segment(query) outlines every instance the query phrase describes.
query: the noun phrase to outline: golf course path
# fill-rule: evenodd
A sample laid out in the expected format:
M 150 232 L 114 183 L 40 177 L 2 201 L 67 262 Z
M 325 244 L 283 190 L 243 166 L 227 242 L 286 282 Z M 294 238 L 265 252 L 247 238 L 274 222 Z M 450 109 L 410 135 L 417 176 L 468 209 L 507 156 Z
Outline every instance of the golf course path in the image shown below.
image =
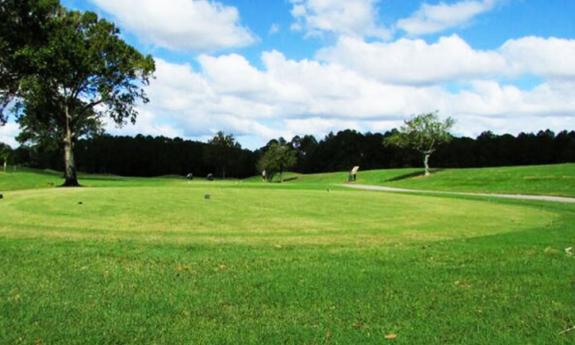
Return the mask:
M 575 203 L 575 198 L 554 196 L 538 195 L 510 194 L 475 193 L 467 192 L 454 192 L 442 191 L 424 190 L 408 189 L 392 187 L 358 184 L 340 184 L 344 187 L 363 190 L 378 191 L 388 192 L 411 193 L 440 194 L 449 195 L 477 196 L 488 197 L 524 200 L 545 201 L 567 203 Z

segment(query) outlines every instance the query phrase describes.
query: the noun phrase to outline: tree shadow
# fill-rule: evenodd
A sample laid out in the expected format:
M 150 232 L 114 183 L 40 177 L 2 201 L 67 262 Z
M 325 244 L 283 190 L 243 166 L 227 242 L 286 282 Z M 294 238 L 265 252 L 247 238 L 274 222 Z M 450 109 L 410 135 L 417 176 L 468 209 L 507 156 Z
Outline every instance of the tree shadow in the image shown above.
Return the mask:
M 424 176 L 425 172 L 424 170 L 420 170 L 422 171 L 418 171 L 393 177 L 385 180 L 385 182 L 393 182 L 411 178 Z M 441 169 L 437 168 L 439 169 L 431 169 L 432 174 L 443 170 L 445 169 Z
M 112 182 L 110 181 L 117 182 L 121 181 L 125 181 L 129 180 L 125 178 L 105 177 L 79 177 L 78 180 L 89 181 L 93 181 Z

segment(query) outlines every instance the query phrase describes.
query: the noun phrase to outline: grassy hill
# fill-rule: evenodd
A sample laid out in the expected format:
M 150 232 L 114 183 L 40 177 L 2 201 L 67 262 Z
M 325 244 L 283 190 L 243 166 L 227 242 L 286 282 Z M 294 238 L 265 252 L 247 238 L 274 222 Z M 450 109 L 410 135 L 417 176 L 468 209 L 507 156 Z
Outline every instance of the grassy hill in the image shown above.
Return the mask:
M 575 196 L 575 163 L 567 164 L 489 168 L 443 169 L 436 170 L 430 177 L 424 177 L 421 169 L 413 168 L 360 171 L 356 183 L 361 184 L 382 185 L 405 188 L 431 190 L 473 192 L 531 194 L 569 196 Z M 61 173 L 53 171 L 44 171 L 29 169 L 19 169 L 6 173 L 0 172 L 0 191 L 54 187 L 62 183 Z M 125 187 L 147 185 L 166 185 L 190 183 L 184 179 L 179 177 L 130 178 L 107 175 L 94 175 L 80 174 L 80 183 L 87 187 Z M 315 188 L 324 188 L 347 182 L 348 172 L 338 172 L 314 174 L 300 174 L 289 172 L 284 174 L 284 187 Z M 231 185 L 244 184 L 253 184 L 262 187 L 271 187 L 261 181 L 261 177 L 257 176 L 240 181 L 232 180 L 223 182 Z M 193 183 L 207 182 L 202 179 L 195 179 Z
M 568 196 L 575 196 L 575 163 L 568 164 L 488 168 L 450 169 L 436 170 L 430 177 L 424 177 L 422 169 L 395 169 L 360 171 L 356 183 L 362 184 L 383 185 L 404 188 L 449 191 L 529 194 Z M 320 174 L 300 175 L 290 183 L 307 184 L 334 184 L 345 183 L 348 172 L 337 172 Z

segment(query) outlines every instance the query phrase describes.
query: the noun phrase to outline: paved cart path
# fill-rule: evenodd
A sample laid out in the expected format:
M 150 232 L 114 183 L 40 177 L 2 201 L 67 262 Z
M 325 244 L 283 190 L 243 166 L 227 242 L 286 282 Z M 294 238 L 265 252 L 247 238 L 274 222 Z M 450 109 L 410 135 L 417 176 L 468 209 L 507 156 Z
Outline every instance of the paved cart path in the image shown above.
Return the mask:
M 487 197 L 513 199 L 524 200 L 545 201 L 565 203 L 575 203 L 575 198 L 569 197 L 550 196 L 542 195 L 507 194 L 478 193 L 464 192 L 456 192 L 440 191 L 424 190 L 408 189 L 392 187 L 357 184 L 341 184 L 341 186 L 349 188 L 374 191 L 409 193 L 441 194 L 448 195 L 478 196 Z

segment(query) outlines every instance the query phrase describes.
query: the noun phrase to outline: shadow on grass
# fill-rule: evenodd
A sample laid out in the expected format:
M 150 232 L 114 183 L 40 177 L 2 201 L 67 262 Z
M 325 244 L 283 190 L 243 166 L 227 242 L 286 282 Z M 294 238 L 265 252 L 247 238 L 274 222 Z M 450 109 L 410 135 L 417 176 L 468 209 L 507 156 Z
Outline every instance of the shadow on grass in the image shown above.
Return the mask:
M 117 177 L 111 176 L 107 177 L 101 176 L 81 176 L 80 175 L 79 180 L 88 181 L 115 181 L 113 182 L 122 181 L 127 181 L 130 179 L 123 177 Z
M 272 183 L 282 183 L 294 181 L 298 179 L 300 177 L 296 176 L 291 176 L 293 177 L 287 177 L 282 179 L 284 180 L 280 180 L 279 177 L 275 177 L 270 181 L 267 182 Z
M 424 171 L 422 170 L 393 177 L 385 180 L 385 182 L 393 182 L 411 178 L 424 176 Z M 431 169 L 431 174 L 436 173 L 441 171 L 445 169 L 437 168 L 439 169 Z

